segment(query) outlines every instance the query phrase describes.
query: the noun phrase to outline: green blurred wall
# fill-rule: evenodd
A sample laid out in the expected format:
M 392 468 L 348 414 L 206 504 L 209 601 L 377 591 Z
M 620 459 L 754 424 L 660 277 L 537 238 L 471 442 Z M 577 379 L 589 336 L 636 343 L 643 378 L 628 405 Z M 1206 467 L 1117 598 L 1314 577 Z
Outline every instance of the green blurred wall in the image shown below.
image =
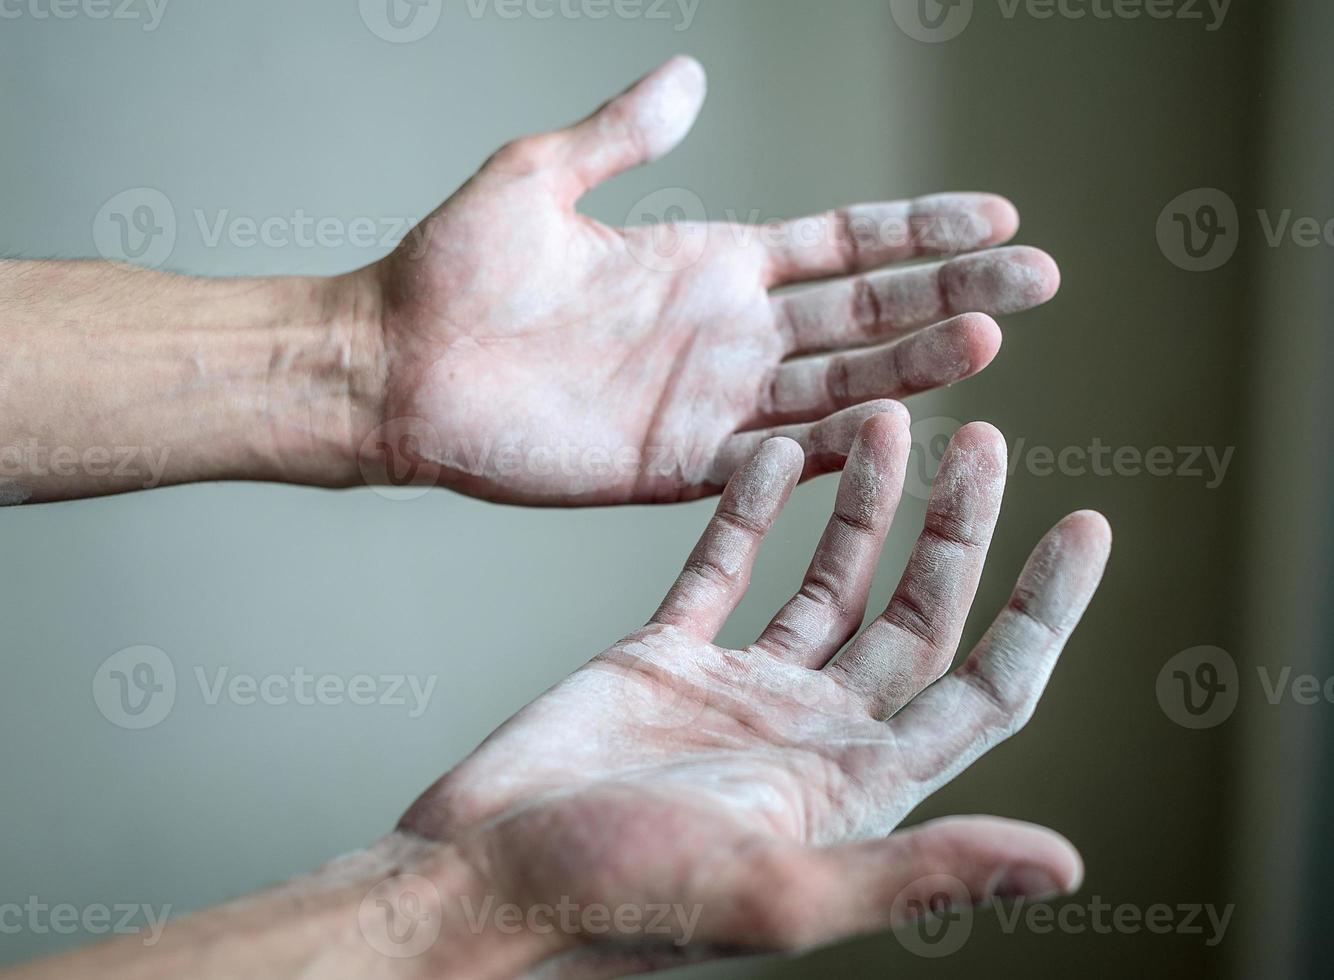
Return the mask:
M 1031 726 L 931 801 L 920 816 L 985 811 L 1052 824 L 1079 844 L 1089 864 L 1083 901 L 1238 903 L 1236 922 L 1262 914 L 1227 874 L 1228 809 L 1237 794 L 1233 726 L 1195 733 L 1172 724 L 1154 698 L 1157 671 L 1174 652 L 1200 644 L 1240 647 L 1237 521 L 1242 510 L 1249 319 L 1243 259 L 1216 273 L 1188 274 L 1167 261 L 1154 240 L 1159 211 L 1182 191 L 1205 185 L 1249 195 L 1261 91 L 1259 6 L 1236 4 L 1218 32 L 1187 22 L 1006 18 L 996 0 L 978 0 L 968 30 L 944 44 L 909 39 L 884 0 L 704 0 L 693 22 L 475 18 L 451 1 L 439 30 L 414 45 L 386 44 L 365 30 L 354 2 L 173 1 L 157 32 L 118 22 L 0 21 L 0 252 L 27 257 L 92 255 L 91 221 L 105 200 L 131 186 L 163 190 L 184 222 L 172 267 L 210 275 L 343 271 L 377 257 L 376 251 L 205 248 L 191 213 L 423 216 L 504 139 L 575 118 L 661 59 L 688 50 L 707 64 L 713 94 L 693 138 L 669 159 L 594 194 L 589 213 L 619 222 L 646 192 L 673 185 L 697 192 L 714 215 L 792 216 L 840 202 L 957 189 L 993 189 L 1014 198 L 1026 218 L 1020 240 L 1045 247 L 1061 261 L 1066 284 L 1050 307 L 1006 321 L 1006 347 L 986 376 L 910 404 L 917 418 L 989 419 L 1024 446 L 1237 446 L 1236 472 L 1216 490 L 1192 478 L 1014 476 L 971 637 L 1000 605 L 1031 543 L 1068 510 L 1101 507 L 1119 536 L 1108 579 Z M 5 599 L 0 900 L 171 903 L 178 911 L 214 903 L 308 868 L 383 833 L 418 791 L 524 702 L 637 624 L 655 607 L 709 506 L 555 514 L 506 510 L 439 493 L 411 502 L 273 487 L 212 486 L 2 513 Z M 1240 954 L 1232 934 L 1217 950 L 1190 936 L 1005 934 L 984 912 L 967 947 L 943 963 L 913 957 L 893 937 L 870 938 L 795 961 L 720 965 L 688 975 L 723 977 L 934 977 L 995 968 L 1029 977 L 1218 975 Z M 407 672 L 441 677 L 428 713 L 415 721 L 398 709 L 208 706 L 182 696 L 167 722 L 145 732 L 120 731 L 101 718 L 89 694 L 92 672 L 113 650 L 141 642 L 169 651 L 179 670 Z M 798 582 L 833 495 L 828 479 L 798 492 L 728 637 L 745 643 Z M 887 599 L 922 514 L 909 500 L 887 552 L 874 603 Z M 82 937 L 0 936 L 0 963 L 52 951 Z

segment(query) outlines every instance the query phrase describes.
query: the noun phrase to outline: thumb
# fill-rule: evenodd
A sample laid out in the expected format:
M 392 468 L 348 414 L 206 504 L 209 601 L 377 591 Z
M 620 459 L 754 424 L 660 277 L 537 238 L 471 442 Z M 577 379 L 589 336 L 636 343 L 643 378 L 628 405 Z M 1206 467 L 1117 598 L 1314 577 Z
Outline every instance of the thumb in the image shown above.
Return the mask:
M 876 840 L 804 851 L 804 856 L 782 876 L 761 875 L 752 883 L 758 886 L 746 906 L 761 913 L 739 930 L 746 946 L 796 951 L 867 933 L 914 924 L 934 943 L 946 936 L 957 950 L 971 930 L 971 917 L 957 914 L 994 899 L 1027 898 L 1035 901 L 1076 890 L 1082 880 L 1082 861 L 1073 846 L 1056 832 L 1029 824 L 989 817 L 959 817 L 932 822 Z M 906 929 L 900 939 L 908 946 L 914 938 Z
M 574 198 L 611 177 L 628 169 L 659 159 L 677 146 L 692 128 L 705 100 L 707 84 L 705 71 L 698 61 L 687 56 L 677 56 L 649 74 L 584 120 L 563 132 L 567 165 L 575 181 Z
M 849 905 L 844 911 L 847 925 L 856 931 L 898 927 L 928 916 L 979 905 L 997 899 L 1041 900 L 1076 891 L 1083 879 L 1083 864 L 1078 852 L 1066 839 L 1052 830 L 1026 823 L 989 817 L 954 817 L 925 824 L 880 840 L 841 846 L 827 852 L 829 859 L 842 869 Z

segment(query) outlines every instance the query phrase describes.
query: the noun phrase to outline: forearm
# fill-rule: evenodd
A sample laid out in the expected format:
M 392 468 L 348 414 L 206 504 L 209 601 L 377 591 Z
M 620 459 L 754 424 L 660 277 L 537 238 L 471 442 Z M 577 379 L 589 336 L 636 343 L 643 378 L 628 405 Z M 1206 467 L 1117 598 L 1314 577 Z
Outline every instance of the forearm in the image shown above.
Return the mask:
M 0 501 L 11 503 L 91 496 L 201 480 L 268 480 L 341 487 L 358 481 L 357 451 L 361 438 L 378 424 L 383 399 L 385 363 L 378 323 L 378 288 L 364 273 L 335 278 L 197 279 L 96 262 L 0 262 L 0 406 Z
M 496 917 L 487 914 L 496 905 L 480 873 L 451 847 L 396 833 L 369 849 L 338 859 L 320 870 L 259 894 L 167 923 L 156 943 L 148 946 L 140 936 L 127 936 L 21 967 L 5 975 L 6 980 L 152 980 L 181 977 L 214 980 L 316 977 L 325 980 L 376 978 L 458 978 L 462 980 L 497 980 L 519 976 L 546 957 L 552 940 L 524 929 L 499 929 Z

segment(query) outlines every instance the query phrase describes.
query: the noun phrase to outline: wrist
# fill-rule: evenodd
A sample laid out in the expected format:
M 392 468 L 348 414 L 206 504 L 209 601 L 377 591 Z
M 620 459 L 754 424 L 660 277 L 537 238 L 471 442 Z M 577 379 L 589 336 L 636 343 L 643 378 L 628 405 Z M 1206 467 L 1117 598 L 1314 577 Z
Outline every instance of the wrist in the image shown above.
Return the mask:
M 363 484 L 359 463 L 363 443 L 384 420 L 388 367 L 382 325 L 382 291 L 374 265 L 346 275 L 322 279 L 275 280 L 273 289 L 296 294 L 278 298 L 292 310 L 291 325 L 274 334 L 270 356 L 271 372 L 270 416 L 275 426 L 276 480 L 338 488 Z
M 428 841 L 398 830 L 365 853 L 374 873 L 364 879 L 353 911 L 343 924 L 388 974 L 405 977 L 466 977 L 475 980 L 498 980 L 520 976 L 567 947 L 569 938 L 545 927 L 533 929 L 518 906 L 499 893 L 478 858 L 458 846 Z
M 437 980 L 442 977 L 490 980 L 518 977 L 550 956 L 551 937 L 499 927 L 487 899 L 493 893 L 482 874 L 452 846 L 396 832 L 368 849 L 336 859 L 320 869 L 244 899 L 168 922 L 151 944 L 132 934 L 32 964 L 23 975 L 36 980 L 99 976 L 154 980 L 186 976 L 207 980 L 243 976 L 261 979 L 306 976 L 331 980 L 376 977 L 386 980 Z

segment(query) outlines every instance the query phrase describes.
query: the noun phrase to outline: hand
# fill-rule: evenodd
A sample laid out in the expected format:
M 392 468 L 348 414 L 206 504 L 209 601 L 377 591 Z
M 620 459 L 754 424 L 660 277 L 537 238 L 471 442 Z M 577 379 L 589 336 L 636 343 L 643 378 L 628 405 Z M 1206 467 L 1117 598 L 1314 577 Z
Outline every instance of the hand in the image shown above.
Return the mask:
M 678 57 L 585 120 L 566 130 L 519 140 L 502 149 L 387 260 L 362 272 L 378 301 L 388 375 L 383 427 L 364 442 L 362 467 L 407 472 L 491 500 L 532 504 L 602 504 L 679 500 L 715 493 L 768 435 L 790 436 L 807 452 L 806 476 L 840 467 L 860 423 L 892 399 L 958 381 L 986 367 L 1000 346 L 1000 330 L 989 316 L 1023 311 L 1054 296 L 1060 277 L 1053 261 L 1037 249 L 1012 248 L 956 257 L 942 263 L 870 272 L 887 263 L 996 245 L 1016 233 L 1019 215 L 1005 199 L 985 194 L 940 195 L 909 202 L 866 204 L 798 221 L 750 227 L 720 223 L 610 228 L 575 212 L 584 192 L 623 170 L 661 157 L 685 137 L 703 104 L 706 77 L 696 61 Z M 849 275 L 802 292 L 774 295 L 778 286 Z
M 712 640 L 745 592 L 755 555 L 803 469 L 803 452 L 789 439 L 768 440 L 734 478 L 680 578 L 648 626 L 618 643 L 517 715 L 414 804 L 399 825 L 402 838 L 443 840 L 493 900 L 527 909 L 540 905 L 647 909 L 663 902 L 699 915 L 675 917 L 672 933 L 555 934 L 544 941 L 543 959 L 576 950 L 580 975 L 631 972 L 721 953 L 795 950 L 895 924 L 932 898 L 943 874 L 958 882 L 956 900 L 1048 895 L 1074 890 L 1083 874 L 1077 852 L 1053 831 L 993 818 L 952 819 L 890 833 L 916 805 L 1028 720 L 1067 639 L 1098 585 L 1111 544 L 1104 518 L 1088 511 L 1069 516 L 1042 540 L 1020 577 L 1011 599 L 968 659 L 946 678 L 973 599 L 1001 502 L 1006 470 L 1004 441 L 992 427 L 976 423 L 959 430 L 943 460 L 923 531 L 889 607 L 834 659 L 860 627 L 876 563 L 897 505 L 909 448 L 906 414 L 901 409 L 869 418 L 855 441 L 836 506 L 802 587 L 753 645 L 741 650 L 720 649 Z

